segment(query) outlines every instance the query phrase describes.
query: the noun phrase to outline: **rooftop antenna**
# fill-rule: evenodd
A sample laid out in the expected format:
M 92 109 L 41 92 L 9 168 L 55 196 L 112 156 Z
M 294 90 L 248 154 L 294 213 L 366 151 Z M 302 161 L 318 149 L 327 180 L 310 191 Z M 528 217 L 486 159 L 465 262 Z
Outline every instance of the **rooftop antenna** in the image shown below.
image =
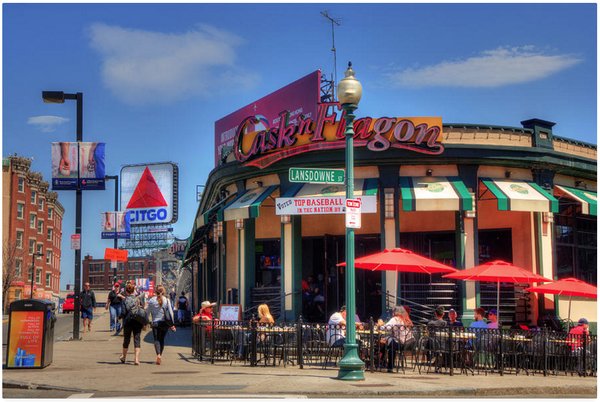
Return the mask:
M 331 50 L 333 54 L 334 63 L 334 68 L 333 85 L 331 85 L 331 89 L 332 101 L 335 100 L 335 84 L 337 81 L 337 63 L 335 43 L 335 36 L 334 32 L 335 28 L 335 25 L 340 26 L 341 24 L 340 20 L 336 19 L 329 15 L 327 10 L 321 12 L 321 16 L 322 15 L 331 22 L 332 42 L 332 46 Z

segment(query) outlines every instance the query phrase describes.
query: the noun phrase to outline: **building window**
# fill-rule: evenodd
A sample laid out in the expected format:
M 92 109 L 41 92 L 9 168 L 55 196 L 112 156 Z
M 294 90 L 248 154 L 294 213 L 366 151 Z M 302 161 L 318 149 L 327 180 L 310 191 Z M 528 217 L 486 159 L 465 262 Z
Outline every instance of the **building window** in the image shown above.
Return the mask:
M 46 262 L 47 264 L 51 264 L 52 260 L 52 252 L 51 250 L 47 250 L 46 255 Z
M 44 222 L 42 220 L 38 220 L 37 227 L 38 233 L 41 234 L 43 233 L 44 226 Z
M 15 276 L 16 278 L 20 278 L 22 273 L 22 260 L 20 259 L 16 259 L 15 262 Z
M 35 229 L 36 227 L 36 215 L 34 213 L 30 213 L 30 227 L 31 229 Z
M 29 254 L 33 255 L 35 251 L 35 246 L 36 242 L 35 239 L 29 239 Z
M 38 209 L 41 211 L 43 211 L 44 205 L 44 200 L 45 199 L 41 198 L 40 197 L 38 205 Z
M 41 259 L 41 257 L 43 254 L 43 244 L 37 244 L 36 249 L 36 253 L 39 254 L 35 257 L 38 259 Z
M 52 228 L 48 228 L 47 231 L 47 240 L 52 241 L 53 235 L 53 230 Z
M 16 248 L 21 249 L 23 248 L 23 244 L 24 232 L 22 231 L 17 231 L 16 234 Z
M 52 219 L 53 215 L 53 208 L 49 207 L 48 210 L 48 218 L 51 219 Z
M 25 204 L 17 202 L 17 219 L 21 219 L 21 221 L 24 217 L 24 205 Z
M 24 191 L 24 181 L 25 181 L 23 177 L 19 177 L 18 180 L 18 192 L 23 193 Z
M 574 277 L 594 285 L 597 285 L 597 234 L 596 227 L 598 219 L 594 216 L 581 214 L 581 204 L 562 198 L 559 202 L 559 213 L 554 215 L 554 232 L 556 244 L 557 266 L 557 275 L 558 279 L 569 277 Z
M 52 273 L 48 272 L 46 274 L 46 287 L 49 288 L 51 287 L 51 274 Z
M 42 269 L 41 268 L 37 268 L 36 271 L 36 282 L 37 284 L 41 284 Z
M 123 271 L 124 269 L 124 263 L 120 262 L 119 264 L 118 262 L 118 269 L 119 271 Z
M 37 196 L 37 192 L 35 190 L 31 190 L 31 200 L 30 198 L 31 204 L 35 205 L 36 204 Z

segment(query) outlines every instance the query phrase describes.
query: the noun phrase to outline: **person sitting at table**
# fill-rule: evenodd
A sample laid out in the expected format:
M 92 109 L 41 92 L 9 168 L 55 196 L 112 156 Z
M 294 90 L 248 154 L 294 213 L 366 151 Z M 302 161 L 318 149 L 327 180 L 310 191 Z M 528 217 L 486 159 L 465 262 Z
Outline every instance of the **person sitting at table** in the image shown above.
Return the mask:
M 397 351 L 409 350 L 415 347 L 416 341 L 412 332 L 412 327 L 414 326 L 405 308 L 401 306 L 395 306 L 393 312 L 393 317 L 380 329 L 391 329 L 391 334 L 385 341 L 385 348 L 387 348 L 387 372 L 389 373 L 393 372 L 393 367 Z
M 578 321 L 578 325 L 572 328 L 569 332 L 568 338 L 570 342 L 571 350 L 575 351 L 582 348 L 583 342 L 583 336 L 585 335 L 586 337 L 590 335 L 589 330 L 589 321 L 585 318 L 580 318 Z
M 449 320 L 448 325 L 454 327 L 463 327 L 463 323 L 459 320 L 457 318 L 457 313 L 452 307 L 448 312 L 448 316 Z
M 491 321 L 487 324 L 487 328 L 492 329 L 497 329 L 499 328 L 498 323 L 497 310 L 493 308 L 489 310 L 488 315 L 488 320 Z
M 339 312 L 336 312 L 331 315 L 328 322 L 328 328 L 326 334 L 326 340 L 328 344 L 333 347 L 338 347 L 342 346 L 345 342 L 346 309 L 345 305 L 341 307 Z M 355 324 L 358 329 L 363 329 L 363 326 L 357 314 L 355 314 Z
M 270 312 L 269 308 L 267 304 L 260 304 L 257 309 L 259 318 L 259 323 L 266 324 L 274 324 L 275 321 Z
M 430 320 L 427 324 L 428 327 L 447 327 L 448 323 L 443 319 L 445 312 L 445 310 L 443 306 L 439 305 L 440 306 L 437 306 L 434 312 L 434 319 Z
M 192 319 L 192 321 L 196 323 L 202 321 L 211 321 L 213 318 L 213 308 L 216 304 L 217 303 L 212 303 L 209 301 L 203 301 L 201 304 L 201 308 L 199 313 L 195 315 Z
M 469 328 L 487 328 L 487 324 L 484 319 L 485 311 L 483 308 L 479 307 L 474 310 L 474 317 L 475 321 L 474 321 L 470 324 Z

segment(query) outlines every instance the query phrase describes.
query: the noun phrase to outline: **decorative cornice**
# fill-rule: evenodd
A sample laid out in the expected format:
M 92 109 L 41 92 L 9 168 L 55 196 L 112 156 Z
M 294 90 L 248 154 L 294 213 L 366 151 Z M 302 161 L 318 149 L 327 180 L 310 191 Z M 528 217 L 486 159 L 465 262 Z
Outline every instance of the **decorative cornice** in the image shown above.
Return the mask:
M 27 179 L 29 184 L 33 186 L 39 187 L 40 185 L 43 181 L 43 177 L 41 173 L 37 172 L 31 172 L 31 171 L 27 173 Z
M 9 156 L 11 166 L 13 170 L 27 173 L 29 171 L 32 161 L 30 158 L 23 157 L 15 155 L 11 155 L 13 156 Z

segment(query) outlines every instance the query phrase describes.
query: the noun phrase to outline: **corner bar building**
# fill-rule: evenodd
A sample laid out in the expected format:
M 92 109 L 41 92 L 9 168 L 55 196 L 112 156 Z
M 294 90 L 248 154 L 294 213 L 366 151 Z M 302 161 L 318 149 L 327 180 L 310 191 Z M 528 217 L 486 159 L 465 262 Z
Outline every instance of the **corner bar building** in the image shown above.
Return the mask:
M 443 123 L 439 117 L 361 117 L 359 108 L 355 128 L 355 195 L 362 200 L 362 226 L 356 232 L 356 258 L 395 246 L 404 248 L 462 270 L 498 258 L 552 279 L 574 277 L 596 285 L 597 253 L 596 146 L 553 135 L 553 122 L 536 119 L 522 121 L 520 127 Z M 338 104 L 319 101 L 320 72 L 316 71 L 215 123 L 216 168 L 209 174 L 184 257 L 184 265 L 192 266 L 195 311 L 202 300 L 241 304 L 246 318 L 256 313 L 256 305 L 266 302 L 279 320 L 305 319 L 323 322 L 345 302 L 344 268 L 335 266 L 345 259 L 345 184 L 298 183 L 294 181 L 317 177 L 316 168 L 344 168 L 343 110 Z M 496 302 L 496 283 L 457 281 L 434 275 L 356 269 L 356 310 L 361 320 L 378 319 L 396 304 L 410 305 L 415 321 L 431 318 L 425 309 L 440 304 L 457 310 L 467 324 L 475 307 L 492 308 Z M 538 325 L 544 317 L 557 315 L 566 319 L 569 298 L 523 292 L 525 285 L 501 283 L 501 318 L 504 325 Z M 592 326 L 596 325 L 596 300 L 572 298 L 571 318 L 587 317 Z M 303 300 L 302 282 L 310 277 L 321 296 L 311 301 Z M 300 169 L 290 176 L 291 167 Z

